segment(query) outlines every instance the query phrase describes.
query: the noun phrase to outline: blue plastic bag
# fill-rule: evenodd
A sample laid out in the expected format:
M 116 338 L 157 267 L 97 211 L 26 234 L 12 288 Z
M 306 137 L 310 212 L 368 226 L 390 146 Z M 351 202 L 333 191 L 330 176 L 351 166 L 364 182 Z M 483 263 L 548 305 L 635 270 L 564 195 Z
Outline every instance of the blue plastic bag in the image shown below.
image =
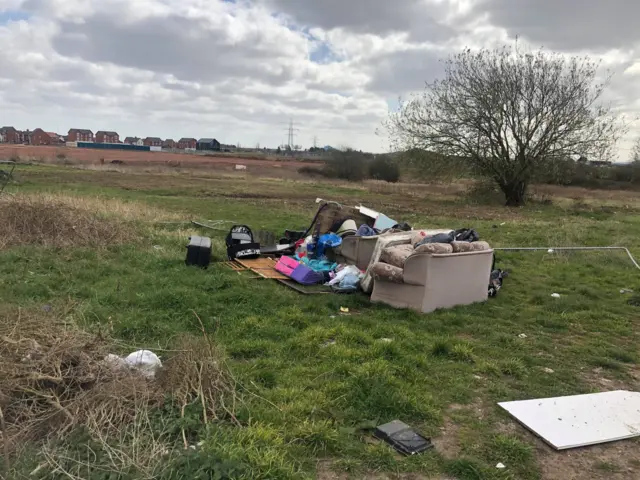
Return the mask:
M 324 258 L 326 248 L 335 248 L 341 245 L 342 241 L 341 237 L 334 233 L 329 233 L 323 235 L 319 237 L 316 247 L 315 252 L 315 258 Z

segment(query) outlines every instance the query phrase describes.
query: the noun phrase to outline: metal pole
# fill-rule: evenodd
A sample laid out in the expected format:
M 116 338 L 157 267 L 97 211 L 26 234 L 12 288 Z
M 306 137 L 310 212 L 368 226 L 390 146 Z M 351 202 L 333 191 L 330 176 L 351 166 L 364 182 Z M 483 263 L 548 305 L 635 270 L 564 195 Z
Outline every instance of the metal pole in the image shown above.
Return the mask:
M 557 251 L 608 251 L 615 250 L 624 251 L 632 262 L 636 268 L 640 270 L 640 265 L 634 258 L 629 250 L 625 247 L 516 247 L 512 248 L 494 248 L 495 251 L 548 251 L 550 250 Z

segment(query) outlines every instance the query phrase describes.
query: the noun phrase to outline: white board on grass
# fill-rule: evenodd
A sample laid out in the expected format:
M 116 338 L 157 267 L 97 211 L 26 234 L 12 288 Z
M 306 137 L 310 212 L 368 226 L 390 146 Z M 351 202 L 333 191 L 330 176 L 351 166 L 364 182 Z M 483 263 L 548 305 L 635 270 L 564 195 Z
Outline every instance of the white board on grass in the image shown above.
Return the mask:
M 498 405 L 507 411 L 521 423 L 556 449 L 561 450 L 632 438 L 640 435 L 640 393 L 624 391 L 609 392 L 562 397 L 498 403 Z

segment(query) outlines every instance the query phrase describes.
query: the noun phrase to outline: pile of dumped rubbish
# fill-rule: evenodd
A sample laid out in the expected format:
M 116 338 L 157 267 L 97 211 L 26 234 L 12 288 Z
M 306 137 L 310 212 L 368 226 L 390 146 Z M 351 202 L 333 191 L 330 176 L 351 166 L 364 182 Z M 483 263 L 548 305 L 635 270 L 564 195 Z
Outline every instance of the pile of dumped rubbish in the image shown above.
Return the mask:
M 493 249 L 472 229 L 417 229 L 405 222 L 399 222 L 384 214 L 364 206 L 348 206 L 318 199 L 320 206 L 307 230 L 285 230 L 284 234 L 276 243 L 274 234 L 255 233 L 248 225 L 233 225 L 226 236 L 227 257 L 222 263 L 237 271 L 250 270 L 262 278 L 274 279 L 302 293 L 309 293 L 305 287 L 321 287 L 315 293 L 354 293 L 360 291 L 371 295 L 371 300 L 400 308 L 410 308 L 424 312 L 447 307 L 484 301 L 490 296 L 495 296 L 502 284 L 503 272 L 494 269 Z M 187 264 L 208 267 L 211 257 L 211 238 L 193 236 L 187 248 Z

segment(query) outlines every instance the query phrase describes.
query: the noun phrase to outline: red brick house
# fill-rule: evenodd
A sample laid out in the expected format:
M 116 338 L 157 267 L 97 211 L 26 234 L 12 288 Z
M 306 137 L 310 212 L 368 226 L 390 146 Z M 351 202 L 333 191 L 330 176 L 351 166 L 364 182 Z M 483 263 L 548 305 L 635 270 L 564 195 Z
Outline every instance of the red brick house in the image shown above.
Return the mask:
M 18 131 L 19 136 L 20 140 L 19 143 L 26 144 L 31 144 L 31 139 L 33 132 L 27 129 L 28 130 L 22 131 Z
M 169 149 L 173 149 L 177 148 L 177 143 L 172 139 L 167 139 L 163 142 L 162 147 L 165 148 Z
M 87 129 L 70 129 L 68 133 L 67 142 L 94 142 L 94 136 L 92 131 Z
M 22 132 L 20 132 L 11 126 L 6 126 L 1 128 L 0 129 L 0 141 L 3 143 L 7 143 L 16 144 L 23 143 L 23 137 Z
M 46 132 L 40 128 L 36 128 L 31 134 L 31 145 L 56 145 L 60 143 L 59 139 L 59 135 L 53 132 Z
M 119 139 L 119 135 L 115 132 L 111 131 L 98 131 L 95 136 L 96 143 L 109 143 L 111 144 L 120 143 Z
M 155 137 L 148 137 L 146 138 L 145 138 L 143 143 L 145 146 L 154 147 L 162 147 L 163 142 L 161 138 Z
M 197 140 L 194 138 L 181 138 L 178 143 L 178 148 L 181 149 L 196 149 L 197 144 Z

